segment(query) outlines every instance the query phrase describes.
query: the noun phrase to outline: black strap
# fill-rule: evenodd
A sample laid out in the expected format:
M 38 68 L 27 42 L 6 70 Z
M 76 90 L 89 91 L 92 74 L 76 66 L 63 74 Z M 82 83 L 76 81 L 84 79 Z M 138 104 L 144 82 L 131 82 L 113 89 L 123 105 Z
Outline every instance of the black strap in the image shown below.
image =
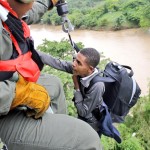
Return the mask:
M 100 82 L 106 82 L 111 83 L 116 81 L 116 80 L 110 77 L 101 77 L 99 74 L 97 75 L 90 81 L 90 85 L 85 89 L 85 92 L 89 90 L 95 83 Z
M 23 42 L 24 44 L 25 40 L 24 33 L 23 31 L 22 22 L 17 18 L 11 14 L 9 12 L 7 20 L 5 22 L 9 28 L 10 31 L 16 39 L 18 43 L 19 42 Z

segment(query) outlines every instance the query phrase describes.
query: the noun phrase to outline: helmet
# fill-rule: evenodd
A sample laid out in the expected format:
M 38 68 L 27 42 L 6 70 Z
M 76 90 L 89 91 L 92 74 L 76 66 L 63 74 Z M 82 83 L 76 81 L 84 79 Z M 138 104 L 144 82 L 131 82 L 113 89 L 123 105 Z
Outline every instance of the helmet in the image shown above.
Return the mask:
M 16 0 L 17 2 L 22 3 L 29 3 L 33 1 L 34 0 Z

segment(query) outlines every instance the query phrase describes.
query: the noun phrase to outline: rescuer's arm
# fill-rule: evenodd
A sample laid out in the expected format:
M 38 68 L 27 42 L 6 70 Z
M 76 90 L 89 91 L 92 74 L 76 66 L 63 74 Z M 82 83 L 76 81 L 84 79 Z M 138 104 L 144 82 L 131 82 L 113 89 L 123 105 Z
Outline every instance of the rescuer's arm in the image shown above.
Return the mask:
M 59 59 L 54 57 L 49 54 L 39 51 L 37 51 L 38 55 L 39 55 L 41 60 L 43 63 L 44 64 L 52 67 L 53 68 L 60 70 L 65 72 L 73 74 L 71 73 L 73 73 L 72 62 L 67 61 Z
M 55 6 L 58 1 L 59 0 L 38 0 L 36 1 L 35 1 L 31 10 L 29 10 L 25 16 L 25 18 L 24 18 L 28 25 L 29 24 L 33 24 L 39 22 L 41 18 L 47 10 L 51 9 Z
M 18 76 L 14 76 L 14 81 L 12 78 L 13 82 L 8 80 L 2 81 L 0 81 L 0 117 L 1 115 L 5 115 L 9 112 L 12 101 L 15 95 L 15 85 L 16 87 L 15 80 L 19 79 L 16 77 Z M 1 42 L 0 47 L 0 60 L 6 60 L 11 57 L 13 49 L 12 48 L 12 42 L 9 36 L 9 34 L 4 28 L 2 24 L 1 19 L 0 20 L 0 44 Z M 1 74 L 1 71 L 0 73 L 0 78 L 1 80 L 1 75 L 3 78 L 3 74 Z

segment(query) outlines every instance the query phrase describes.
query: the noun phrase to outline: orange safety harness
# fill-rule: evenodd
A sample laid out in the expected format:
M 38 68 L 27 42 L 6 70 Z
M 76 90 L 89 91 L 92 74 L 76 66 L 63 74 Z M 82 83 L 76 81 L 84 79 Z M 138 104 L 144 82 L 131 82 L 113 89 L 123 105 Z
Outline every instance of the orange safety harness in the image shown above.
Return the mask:
M 23 33 L 23 37 L 24 41 L 21 43 L 20 41 L 19 43 L 16 37 L 15 37 L 13 32 L 11 32 L 10 28 L 6 22 L 3 22 L 4 27 L 10 34 L 10 36 L 14 45 L 15 52 L 16 54 L 16 50 L 18 55 L 16 58 L 10 58 L 10 60 L 0 60 L 0 73 L 5 73 L 2 75 L 4 75 L 10 72 L 14 72 L 16 71 L 20 74 L 28 81 L 36 82 L 39 77 L 40 73 L 40 68 L 38 62 L 39 61 L 34 60 L 33 57 L 33 51 L 35 51 L 33 45 L 31 46 L 29 46 L 31 43 L 27 41 L 31 41 L 30 36 L 30 31 L 27 24 L 23 21 L 21 19 L 21 22 L 18 18 L 17 14 L 10 8 L 9 4 L 5 1 L 0 1 L 0 4 L 9 11 L 10 14 L 17 20 L 19 20 L 22 25 L 21 30 L 22 28 Z M 23 52 L 22 48 L 20 48 L 20 43 L 24 46 L 21 47 L 27 47 L 27 48 L 26 52 Z M 9 20 L 9 17 L 8 18 Z

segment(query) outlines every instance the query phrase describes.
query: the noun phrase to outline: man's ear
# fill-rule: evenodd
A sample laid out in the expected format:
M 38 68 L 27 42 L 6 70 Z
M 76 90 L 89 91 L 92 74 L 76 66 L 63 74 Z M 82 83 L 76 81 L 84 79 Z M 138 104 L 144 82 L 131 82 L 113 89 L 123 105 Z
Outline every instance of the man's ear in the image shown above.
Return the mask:
M 94 67 L 93 66 L 89 66 L 91 72 L 93 73 L 94 71 Z

